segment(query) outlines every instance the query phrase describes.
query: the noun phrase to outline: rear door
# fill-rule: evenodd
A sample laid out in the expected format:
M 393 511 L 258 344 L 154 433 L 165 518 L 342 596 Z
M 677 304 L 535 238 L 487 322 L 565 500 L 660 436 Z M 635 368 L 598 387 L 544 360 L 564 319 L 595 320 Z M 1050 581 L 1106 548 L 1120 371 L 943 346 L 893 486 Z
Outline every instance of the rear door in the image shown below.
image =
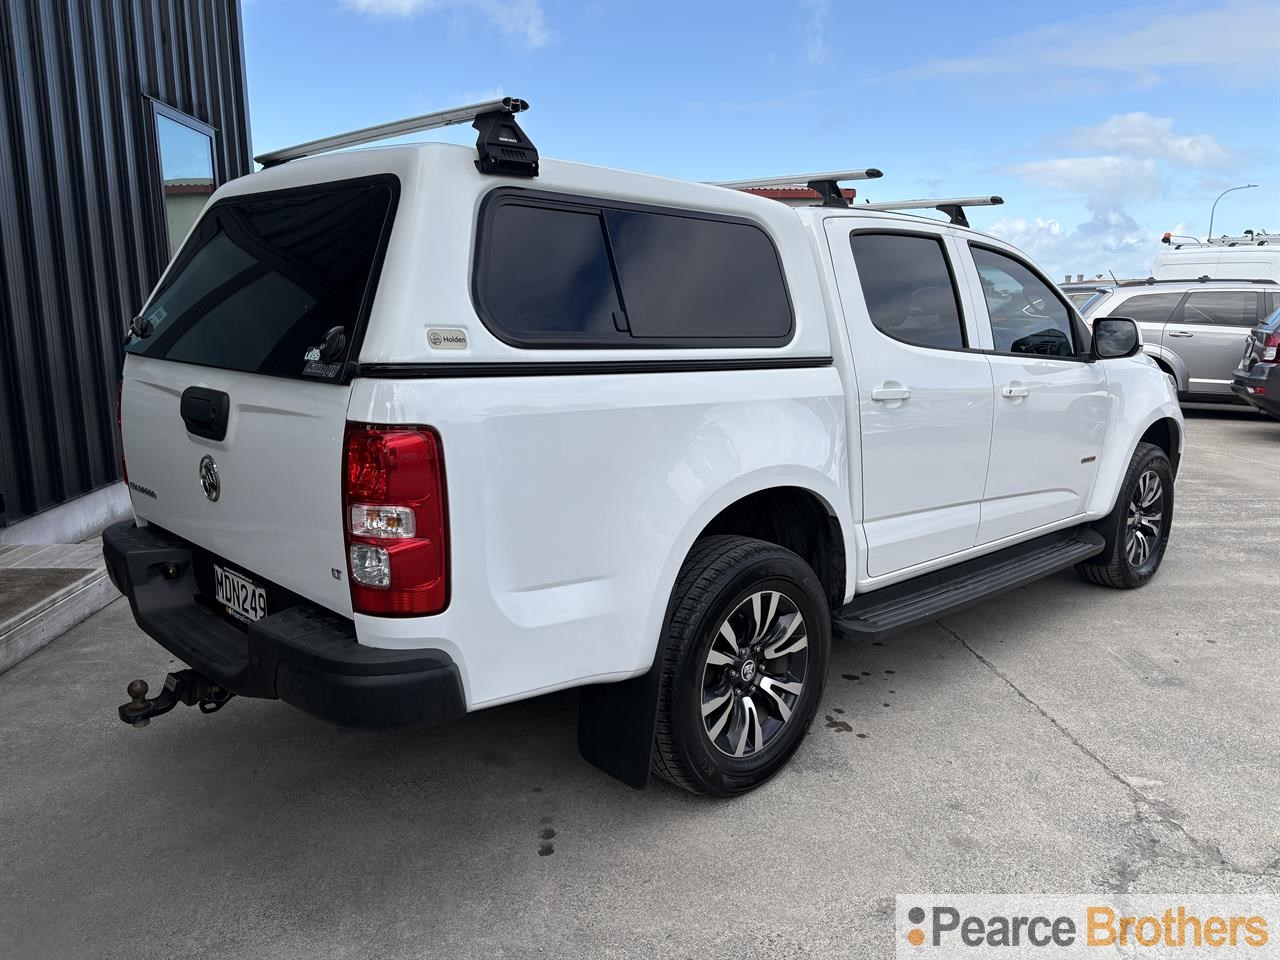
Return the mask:
M 129 484 L 136 514 L 214 553 L 225 569 L 279 586 L 339 612 L 350 615 L 342 516 L 342 445 L 349 395 L 348 363 L 370 307 L 397 193 L 393 178 L 377 177 L 232 198 L 210 206 L 137 321 L 127 346 L 123 391 L 123 436 Z
M 1187 367 L 1190 393 L 1231 395 L 1230 385 L 1233 372 L 1239 362 L 1245 340 L 1259 319 L 1259 293 L 1251 290 L 1205 289 L 1188 293 L 1165 326 L 1162 345 L 1179 356 Z
M 971 548 L 977 531 L 989 450 L 993 404 L 991 375 L 986 356 L 972 347 L 972 322 L 963 311 L 948 229 L 923 224 L 905 229 L 901 221 L 829 218 L 827 232 L 858 383 L 864 532 L 867 543 L 867 573 L 875 578 Z

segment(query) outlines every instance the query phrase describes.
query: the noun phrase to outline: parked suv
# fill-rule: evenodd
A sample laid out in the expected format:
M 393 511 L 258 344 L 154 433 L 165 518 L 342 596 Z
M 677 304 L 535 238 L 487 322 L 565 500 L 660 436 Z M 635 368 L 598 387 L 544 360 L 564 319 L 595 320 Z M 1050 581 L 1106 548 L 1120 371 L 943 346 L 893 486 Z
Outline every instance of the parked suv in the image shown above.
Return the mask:
M 1141 351 L 1132 321 L 1097 321 L 1091 335 L 1051 281 L 1019 251 L 995 238 L 939 221 L 847 207 L 833 173 L 814 178 L 830 204 L 799 209 L 730 189 L 541 158 L 517 127 L 510 99 L 448 114 L 476 117 L 478 149 L 431 143 L 286 160 L 326 144 L 261 157 L 268 169 L 220 187 L 133 325 L 123 372 L 121 426 L 135 520 L 108 529 L 103 542 L 109 571 L 143 629 L 191 668 L 171 675 L 157 696 L 136 680 L 119 715 L 137 726 L 180 703 L 217 711 L 235 694 L 279 699 L 334 722 L 371 727 L 433 722 L 562 688 L 581 687 L 578 744 L 587 760 L 638 787 L 654 772 L 693 792 L 736 795 L 769 779 L 800 745 L 823 694 L 832 631 L 875 638 L 1070 566 L 1106 587 L 1139 588 L 1157 573 L 1169 535 L 1184 425 L 1170 383 Z
M 1142 329 L 1145 350 L 1175 382 L 1182 401 L 1235 400 L 1230 384 L 1246 338 L 1254 327 L 1280 305 L 1280 289 L 1273 280 L 1143 280 L 1122 282 L 1085 306 L 1084 313 L 1090 323 L 1101 317 L 1122 316 L 1134 319 Z
M 1233 378 L 1232 389 L 1240 397 L 1276 419 L 1280 419 L 1280 309 L 1277 309 L 1246 338 L 1243 356 Z

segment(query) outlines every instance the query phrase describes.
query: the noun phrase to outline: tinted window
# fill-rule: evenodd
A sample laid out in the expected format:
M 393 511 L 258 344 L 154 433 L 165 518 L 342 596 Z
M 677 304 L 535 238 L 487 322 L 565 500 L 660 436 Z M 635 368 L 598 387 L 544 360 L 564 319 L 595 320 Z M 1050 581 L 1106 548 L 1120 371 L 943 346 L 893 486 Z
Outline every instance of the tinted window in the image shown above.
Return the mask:
M 1119 316 L 1128 317 L 1140 323 L 1154 323 L 1161 324 L 1167 321 L 1182 297 L 1182 293 L 1159 293 L 1133 296 L 1112 307 L 1112 314 Z
M 1276 309 L 1263 323 L 1263 328 L 1270 332 L 1280 330 L 1280 309 Z
M 1069 310 L 1048 285 L 1023 264 L 1005 255 L 977 246 L 971 248 L 981 282 L 990 319 L 996 352 L 1047 356 L 1070 357 L 1075 355 L 1072 320 Z
M 365 185 L 248 197 L 215 205 L 201 220 L 163 284 L 145 310 L 144 317 L 151 329 L 146 337 L 132 336 L 125 349 L 139 355 L 270 375 L 335 379 L 340 377 L 355 334 L 393 202 L 392 188 L 384 184 Z M 332 328 L 341 328 L 347 345 L 333 356 L 316 359 L 315 351 Z
M 752 224 L 674 212 L 662 212 L 549 199 L 498 195 L 489 205 L 482 224 L 476 271 L 476 302 L 485 321 L 510 342 L 528 346 L 650 347 L 689 344 L 724 345 L 774 345 L 789 339 L 794 321 L 782 271 L 774 246 L 764 232 Z
M 744 223 L 611 209 L 606 215 L 631 332 L 639 338 L 787 338 L 791 329 L 791 310 L 778 258 L 768 237 L 758 228 Z
M 1208 324 L 1253 327 L 1257 320 L 1257 293 L 1250 291 L 1206 290 L 1189 293 L 1183 306 L 1181 321 L 1187 323 Z
M 588 209 L 538 207 L 504 202 L 493 216 L 486 234 L 486 281 L 482 287 L 483 304 L 504 330 L 519 339 L 574 338 L 616 336 L 621 323 L 620 307 L 600 211 Z
M 965 340 L 955 289 L 941 241 L 933 237 L 864 233 L 853 233 L 851 239 L 854 260 L 872 324 L 890 337 L 919 346 L 942 348 L 964 348 Z

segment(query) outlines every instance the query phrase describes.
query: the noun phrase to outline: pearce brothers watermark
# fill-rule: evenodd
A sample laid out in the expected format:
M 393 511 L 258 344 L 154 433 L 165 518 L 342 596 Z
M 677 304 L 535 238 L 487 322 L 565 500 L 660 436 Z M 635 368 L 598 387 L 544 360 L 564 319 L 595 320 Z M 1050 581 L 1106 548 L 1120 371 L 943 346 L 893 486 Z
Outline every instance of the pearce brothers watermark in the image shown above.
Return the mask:
M 1078 956 L 1140 958 L 1223 957 L 1280 957 L 1280 895 L 1257 894 L 1207 895 L 961 895 L 921 894 L 896 897 L 895 941 L 897 958 L 951 957 L 996 958 Z

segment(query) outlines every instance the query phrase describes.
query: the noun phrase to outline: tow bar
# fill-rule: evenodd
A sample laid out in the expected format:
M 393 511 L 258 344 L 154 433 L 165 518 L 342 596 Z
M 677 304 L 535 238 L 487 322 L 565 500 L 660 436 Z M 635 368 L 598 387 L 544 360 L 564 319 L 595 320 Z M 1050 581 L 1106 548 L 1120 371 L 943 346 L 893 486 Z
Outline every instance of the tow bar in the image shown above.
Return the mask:
M 156 698 L 147 699 L 149 687 L 145 681 L 136 679 L 129 683 L 126 691 L 131 700 L 118 708 L 120 720 L 132 726 L 143 727 L 148 725 L 151 718 L 169 712 L 179 703 L 189 706 L 197 705 L 202 713 L 212 713 L 222 708 L 235 694 L 215 684 L 193 669 L 186 669 L 167 675 L 162 690 Z

